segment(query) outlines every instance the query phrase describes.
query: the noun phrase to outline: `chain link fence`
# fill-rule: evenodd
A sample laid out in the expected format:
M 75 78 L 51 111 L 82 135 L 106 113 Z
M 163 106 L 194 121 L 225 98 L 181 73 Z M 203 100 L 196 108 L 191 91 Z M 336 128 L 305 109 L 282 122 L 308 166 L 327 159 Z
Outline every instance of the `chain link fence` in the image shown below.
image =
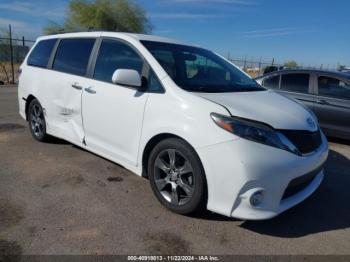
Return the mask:
M 35 41 L 30 39 L 25 39 L 25 37 L 17 38 L 18 37 L 13 37 L 11 27 L 9 24 L 9 30 L 4 31 L 0 36 L 0 84 L 13 84 L 17 82 L 18 76 L 18 70 L 19 66 L 22 62 L 28 52 Z
M 12 84 L 16 83 L 18 76 L 18 70 L 19 66 L 22 62 L 28 52 L 35 41 L 25 39 L 24 37 L 20 39 L 16 38 L 0 37 L 0 83 L 8 84 Z
M 276 63 L 274 58 L 270 60 L 272 61 L 262 61 L 261 59 L 257 60 L 253 59 L 246 59 L 230 58 L 229 56 L 228 60 L 229 60 L 236 65 L 242 69 L 247 73 L 253 77 L 256 77 L 262 75 L 267 67 L 271 67 L 282 68 L 283 64 Z
M 288 67 L 287 63 L 277 63 L 274 58 L 270 60 L 254 59 L 255 58 L 249 59 L 244 59 L 230 58 L 229 56 L 228 60 L 229 60 L 236 65 L 253 77 L 257 77 L 262 75 L 265 73 L 278 70 L 295 68 L 302 69 L 328 70 L 338 70 L 339 65 L 334 65 L 332 66 L 328 64 L 326 65 L 321 64 L 319 65 L 306 65 L 300 64 L 296 62 L 297 66 L 292 67 Z

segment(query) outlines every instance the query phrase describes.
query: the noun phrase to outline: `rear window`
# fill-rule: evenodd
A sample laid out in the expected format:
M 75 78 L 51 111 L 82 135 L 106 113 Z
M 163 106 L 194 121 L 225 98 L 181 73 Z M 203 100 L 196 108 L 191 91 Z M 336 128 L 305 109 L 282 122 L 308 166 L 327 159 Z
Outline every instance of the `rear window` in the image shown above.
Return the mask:
M 48 40 L 43 40 L 39 42 L 38 43 L 30 54 L 28 58 L 27 63 L 28 65 L 40 67 L 45 68 L 47 67 L 50 56 L 53 48 L 57 40 L 58 39 L 50 39 Z
M 96 39 L 65 39 L 61 40 L 57 50 L 53 65 L 53 69 L 58 71 L 72 74 L 82 76 L 86 74 L 87 67 L 90 56 L 95 40 Z
M 350 85 L 341 80 L 334 78 L 325 76 L 321 76 L 319 77 L 318 78 L 318 91 L 319 95 L 332 97 L 342 99 L 350 99 Z
M 296 74 L 288 74 L 282 75 L 281 84 L 281 89 L 287 91 L 302 93 L 308 93 L 309 89 L 309 74 L 306 74 L 298 73 Z
M 267 77 L 263 80 L 262 85 L 265 87 L 271 89 L 277 89 L 279 88 L 279 84 L 280 76 L 278 75 L 276 76 Z

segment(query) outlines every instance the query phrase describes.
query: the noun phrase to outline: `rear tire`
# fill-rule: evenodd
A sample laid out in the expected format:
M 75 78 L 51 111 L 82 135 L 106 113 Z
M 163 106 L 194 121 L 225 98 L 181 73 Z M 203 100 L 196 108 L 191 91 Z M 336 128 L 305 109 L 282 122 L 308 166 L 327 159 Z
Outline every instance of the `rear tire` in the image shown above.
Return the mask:
M 33 137 L 38 141 L 43 142 L 47 141 L 49 137 L 46 132 L 46 123 L 44 113 L 42 107 L 38 101 L 39 100 L 33 99 L 29 105 L 28 112 L 28 117 L 27 117 L 29 125 L 29 128 Z
M 207 190 L 204 170 L 197 154 L 191 146 L 183 140 L 176 138 L 170 138 L 162 141 L 155 146 L 150 155 L 148 162 L 148 173 L 151 186 L 154 193 L 159 201 L 167 208 L 174 212 L 181 214 L 191 214 L 196 213 L 205 209 L 207 197 Z

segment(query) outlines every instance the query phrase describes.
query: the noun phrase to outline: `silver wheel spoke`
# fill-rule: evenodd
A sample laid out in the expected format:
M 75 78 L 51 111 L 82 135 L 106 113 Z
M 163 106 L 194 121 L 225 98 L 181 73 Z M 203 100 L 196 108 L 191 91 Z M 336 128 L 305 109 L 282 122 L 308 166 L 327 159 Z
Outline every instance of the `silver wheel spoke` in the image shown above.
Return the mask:
M 34 114 L 37 118 L 38 116 L 38 107 L 36 106 L 34 106 Z
M 179 187 L 181 187 L 187 195 L 189 197 L 193 196 L 192 195 L 193 190 L 192 187 L 191 187 L 183 182 L 180 182 L 179 185 Z
M 192 173 L 193 171 L 192 167 L 188 161 L 185 161 L 184 166 L 182 166 L 179 170 L 180 175 L 189 174 L 187 173 Z
M 175 150 L 173 149 L 168 149 L 167 152 L 168 152 L 169 160 L 170 167 L 175 167 L 175 159 L 176 161 L 175 154 Z
M 43 119 L 39 118 L 38 117 L 37 122 L 39 125 L 43 125 Z
M 168 172 L 170 168 L 168 166 L 162 159 L 158 157 L 156 160 L 155 165 L 157 167 L 163 171 L 166 172 Z
M 179 198 L 177 190 L 177 187 L 176 186 L 172 186 L 171 199 L 171 203 L 175 205 L 178 205 L 179 203 Z
M 155 181 L 157 187 L 159 191 L 162 191 L 164 188 L 168 183 L 166 180 L 167 179 L 160 179 Z

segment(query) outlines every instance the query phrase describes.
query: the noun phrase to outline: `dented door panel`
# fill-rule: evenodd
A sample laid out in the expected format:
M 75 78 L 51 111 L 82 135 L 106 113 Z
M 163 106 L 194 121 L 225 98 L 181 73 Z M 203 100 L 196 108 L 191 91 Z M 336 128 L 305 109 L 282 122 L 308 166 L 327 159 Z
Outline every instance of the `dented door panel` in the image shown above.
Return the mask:
M 45 110 L 49 127 L 49 132 L 73 143 L 80 144 L 82 143 L 84 136 L 81 107 L 82 89 L 73 88 L 73 85 L 86 86 L 88 79 L 86 78 L 49 70 L 49 74 L 52 74 L 50 85 L 46 91 L 45 97 L 52 103 L 45 103 Z

